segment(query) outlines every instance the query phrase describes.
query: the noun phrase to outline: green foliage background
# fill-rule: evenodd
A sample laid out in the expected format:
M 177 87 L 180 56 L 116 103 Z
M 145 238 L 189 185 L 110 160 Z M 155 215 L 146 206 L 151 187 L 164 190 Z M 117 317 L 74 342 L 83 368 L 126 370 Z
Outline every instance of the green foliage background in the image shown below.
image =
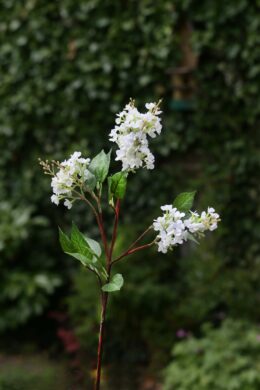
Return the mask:
M 122 248 L 158 214 L 160 205 L 169 202 L 181 191 L 198 189 L 197 208 L 212 204 L 221 213 L 222 221 L 219 236 L 208 237 L 199 248 L 185 247 L 168 256 L 159 256 L 153 251 L 141 257 L 136 256 L 119 268 L 126 280 L 123 292 L 112 299 L 108 326 L 111 330 L 111 339 L 107 341 L 107 353 L 112 361 L 126 363 L 149 363 L 158 367 L 167 361 L 176 329 L 183 327 L 196 330 L 205 319 L 214 320 L 220 311 L 232 315 L 258 320 L 260 299 L 258 284 L 260 274 L 259 139 L 259 30 L 260 22 L 257 12 L 259 1 L 235 0 L 213 2 L 189 0 L 155 2 L 150 0 L 111 1 L 87 0 L 54 2 L 45 0 L 2 0 L 0 7 L 0 70 L 1 74 L 0 95 L 0 234 L 0 329 L 3 333 L 24 325 L 30 327 L 30 322 L 35 316 L 44 315 L 51 308 L 57 308 L 68 303 L 71 321 L 90 355 L 95 353 L 95 335 L 97 316 L 96 297 L 90 287 L 92 282 L 70 259 L 62 255 L 58 244 L 57 225 L 66 228 L 72 219 L 95 238 L 98 234 L 90 216 L 79 204 L 70 213 L 49 203 L 50 183 L 42 174 L 37 163 L 37 157 L 63 159 L 76 149 L 92 155 L 102 147 L 109 150 L 108 136 L 116 114 L 131 97 L 136 97 L 138 105 L 163 97 L 164 129 L 161 137 L 151 145 L 157 156 L 155 171 L 140 172 L 131 178 L 122 223 L 126 231 L 116 249 Z M 200 57 L 195 76 L 198 87 L 194 99 L 194 110 L 178 111 L 171 109 L 172 89 L 168 69 L 177 67 L 182 59 L 178 29 L 184 19 L 193 24 L 193 45 Z
M 259 354 L 260 344 L 259 339 L 258 328 L 245 321 L 225 320 L 220 328 L 214 329 L 209 323 L 203 326 L 203 336 L 199 339 L 191 337 L 175 346 L 173 350 L 173 361 L 165 371 L 165 381 L 164 390 L 170 390 L 174 389 L 183 390 L 220 390 L 224 389 L 237 390 L 258 390 L 260 383 L 259 366 L 260 368 Z

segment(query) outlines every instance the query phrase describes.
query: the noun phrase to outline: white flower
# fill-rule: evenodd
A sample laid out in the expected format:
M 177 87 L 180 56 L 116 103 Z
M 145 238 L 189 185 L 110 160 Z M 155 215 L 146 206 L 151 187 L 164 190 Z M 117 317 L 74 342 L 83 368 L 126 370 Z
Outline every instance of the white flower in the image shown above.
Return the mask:
M 215 230 L 217 228 L 219 219 L 219 214 L 216 213 L 214 208 L 210 207 L 209 207 L 206 214 L 205 210 L 201 215 L 201 220 L 204 225 L 206 231 L 206 229 L 207 229 L 211 231 Z
M 58 165 L 59 169 L 53 177 L 51 182 L 51 186 L 53 190 L 53 194 L 51 197 L 51 201 L 57 205 L 59 205 L 60 200 L 65 200 L 64 204 L 69 210 L 72 206 L 72 201 L 75 197 L 74 191 L 79 188 L 81 188 L 88 179 L 91 173 L 87 169 L 91 160 L 81 157 L 81 152 L 74 152 L 69 159 L 64 161 Z
M 155 108 L 156 104 L 154 103 L 146 103 L 145 106 L 148 110 L 153 110 Z
M 205 227 L 203 223 L 201 222 L 199 214 L 196 212 L 190 212 L 190 214 L 191 216 L 185 220 L 185 225 L 190 232 L 190 233 L 203 232 L 205 229 Z
M 122 161 L 122 171 L 128 171 L 143 167 L 150 169 L 154 169 L 154 157 L 149 148 L 148 137 L 154 138 L 156 135 L 160 134 L 162 126 L 160 118 L 158 116 L 161 112 L 158 107 L 158 104 L 152 103 L 146 103 L 147 113 L 140 113 L 135 106 L 133 101 L 129 101 L 131 102 L 125 106 L 124 110 L 117 115 L 115 127 L 111 131 L 109 135 L 109 139 L 117 144 L 119 149 L 116 152 L 116 160 Z
M 64 203 L 65 204 L 63 205 L 69 209 L 71 209 L 72 205 L 72 202 L 70 200 L 66 199 Z
M 52 202 L 57 205 L 59 205 L 59 197 L 56 195 L 52 195 L 51 198 L 51 202 Z
M 156 242 L 158 246 L 158 252 L 167 253 L 167 251 L 173 249 L 174 246 L 182 244 L 189 239 L 191 234 L 201 237 L 206 230 L 215 230 L 220 219 L 218 215 L 213 208 L 208 208 L 207 212 L 203 211 L 200 216 L 197 212 L 189 211 L 189 217 L 187 217 L 185 213 L 179 211 L 171 205 L 165 205 L 160 208 L 164 212 L 163 215 L 154 220 L 153 226 L 154 230 L 158 233 L 156 237 Z
M 164 215 L 155 219 L 153 224 L 154 230 L 159 232 L 157 236 L 158 251 L 165 253 L 174 246 L 182 243 L 187 240 L 187 232 L 185 229 L 185 225 L 182 220 L 185 215 L 186 214 L 179 211 L 171 205 L 166 205 L 161 207 L 162 211 L 165 211 Z

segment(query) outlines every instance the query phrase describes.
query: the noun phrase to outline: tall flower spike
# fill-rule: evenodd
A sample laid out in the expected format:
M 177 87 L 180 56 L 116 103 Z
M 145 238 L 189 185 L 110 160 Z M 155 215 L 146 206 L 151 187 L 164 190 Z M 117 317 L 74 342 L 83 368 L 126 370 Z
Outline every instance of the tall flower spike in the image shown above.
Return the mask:
M 156 103 L 146 103 L 145 108 L 146 106 L 147 112 L 145 113 L 140 113 L 136 107 L 134 100 L 130 100 L 129 104 L 126 105 L 123 111 L 117 114 L 116 123 L 115 127 L 111 131 L 109 135 L 110 141 L 115 142 L 119 148 L 116 152 L 116 160 L 122 161 L 122 171 L 133 171 L 139 168 L 144 167 L 148 169 L 154 169 L 154 157 L 149 148 L 148 137 L 154 138 L 161 133 L 162 125 L 159 116 L 161 112 L 159 108 L 160 102 Z

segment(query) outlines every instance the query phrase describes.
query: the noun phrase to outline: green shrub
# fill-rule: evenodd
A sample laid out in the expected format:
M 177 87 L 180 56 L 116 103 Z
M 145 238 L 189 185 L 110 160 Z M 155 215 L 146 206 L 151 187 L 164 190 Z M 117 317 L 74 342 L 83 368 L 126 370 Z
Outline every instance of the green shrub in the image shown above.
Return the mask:
M 222 324 L 220 328 L 214 328 L 208 324 L 203 326 L 201 337 L 196 338 L 192 336 L 183 341 L 177 343 L 173 349 L 173 360 L 167 368 L 165 374 L 164 390 L 254 390 L 260 389 L 260 349 L 259 328 L 247 322 L 243 322 L 236 320 L 227 319 Z
M 142 258 L 135 256 L 126 268 L 129 282 L 122 297 L 114 300 L 109 324 L 115 333 L 110 335 L 116 342 L 109 350 L 116 361 L 146 362 L 151 360 L 164 365 L 177 328 L 182 326 L 195 327 L 219 310 L 259 320 L 255 307 L 260 306 L 260 296 L 258 292 L 260 240 L 259 169 L 260 165 L 257 129 L 259 124 L 260 102 L 258 96 L 259 70 L 257 45 L 259 24 L 257 2 L 250 0 L 200 0 L 163 1 L 139 0 L 106 2 L 102 0 L 65 0 L 61 2 L 50 0 L 2 0 L 0 4 L 0 72 L 2 77 L 0 89 L 0 213 L 0 281 L 2 292 L 0 302 L 1 321 L 0 330 L 5 331 L 29 322 L 35 315 L 40 315 L 51 306 L 57 308 L 70 291 L 71 281 L 75 281 L 74 294 L 69 306 L 72 320 L 87 348 L 94 346 L 93 333 L 96 317 L 90 283 L 81 272 L 75 276 L 74 263 L 59 250 L 56 225 L 65 220 L 62 210 L 49 203 L 49 181 L 41 176 L 36 157 L 62 159 L 77 148 L 86 154 L 93 153 L 103 146 L 114 120 L 115 113 L 132 97 L 137 97 L 137 104 L 163 97 L 164 125 L 161 140 L 155 141 L 157 169 L 150 173 L 149 181 L 146 173 L 133 177 L 122 223 L 127 226 L 124 248 L 142 227 L 131 225 L 131 216 L 137 212 L 144 225 L 158 215 L 159 205 L 183 190 L 198 188 L 202 196 L 195 201 L 198 207 L 211 203 L 220 211 L 222 232 L 218 243 L 209 240 L 195 250 L 190 247 L 163 260 L 156 254 Z M 181 54 L 178 27 L 187 19 L 193 26 L 193 46 L 199 54 L 199 65 L 195 72 L 196 88 L 193 111 L 170 110 L 172 91 L 168 69 L 179 65 Z M 83 229 L 91 224 L 91 218 L 75 208 L 72 217 Z M 39 285 L 37 275 L 45 275 L 45 286 Z M 127 329 L 130 322 L 132 334 Z
M 175 55 L 172 49 L 172 25 L 174 14 L 171 1 L 156 4 L 144 1 L 125 4 L 121 2 L 104 2 L 100 0 L 80 1 L 67 0 L 60 3 L 46 0 L 19 2 L 12 0 L 3 0 L 0 5 L 1 18 L 0 27 L 0 71 L 3 76 L 0 91 L 0 99 L 3 103 L 0 108 L 0 200 L 5 217 L 0 219 L 0 282 L 4 289 L 10 290 L 10 273 L 18 273 L 23 280 L 30 278 L 36 274 L 47 274 L 51 280 L 58 280 L 68 286 L 73 265 L 71 261 L 61 254 L 58 244 L 56 225 L 65 220 L 62 209 L 58 210 L 50 204 L 50 194 L 49 181 L 42 176 L 37 161 L 38 157 L 63 159 L 72 151 L 79 149 L 85 153 L 94 152 L 107 141 L 107 149 L 111 147 L 108 143 L 108 133 L 114 121 L 115 114 L 128 100 L 130 96 L 138 97 L 140 101 L 154 99 L 168 86 L 168 76 L 165 72 Z M 53 305 L 58 284 L 54 284 L 51 293 L 43 288 L 39 296 L 37 289 L 32 288 L 29 301 L 25 290 L 12 301 L 5 293 L 0 301 L 1 321 L 0 331 L 17 326 L 47 309 L 50 296 Z M 27 314 L 20 316 L 19 310 L 20 306 L 36 306 L 37 310 L 27 310 Z M 82 217 L 79 209 L 72 217 L 76 220 Z M 92 222 L 87 216 L 83 223 Z M 40 219 L 45 225 L 36 224 Z

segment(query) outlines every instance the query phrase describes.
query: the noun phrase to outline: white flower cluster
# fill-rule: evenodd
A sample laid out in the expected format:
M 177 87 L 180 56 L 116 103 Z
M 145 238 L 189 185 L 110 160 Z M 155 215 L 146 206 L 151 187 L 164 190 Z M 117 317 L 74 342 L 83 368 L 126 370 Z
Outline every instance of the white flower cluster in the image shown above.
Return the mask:
M 146 106 L 147 112 L 141 114 L 135 106 L 134 101 L 130 101 L 130 103 L 125 106 L 124 110 L 117 115 L 115 127 L 111 131 L 109 135 L 111 141 L 116 143 L 119 148 L 116 152 L 116 160 L 122 161 L 122 170 L 127 171 L 134 170 L 141 167 L 145 167 L 148 169 L 154 169 L 154 156 L 149 149 L 148 136 L 154 138 L 161 133 L 162 126 L 161 124 L 161 120 L 158 116 L 162 113 L 159 109 L 159 104 L 151 103 L 146 103 L 145 108 Z
M 74 197 L 73 190 L 82 185 L 88 178 L 90 174 L 87 168 L 90 162 L 90 159 L 86 159 L 81 157 L 81 152 L 74 152 L 67 161 L 66 160 L 59 164 L 59 169 L 53 177 L 51 182 L 51 186 L 53 190 L 53 194 L 51 197 L 51 201 L 57 205 L 59 205 L 60 200 L 64 200 L 64 204 L 69 210 L 72 206 L 72 201 Z
M 158 245 L 158 251 L 164 253 L 171 249 L 175 246 L 181 244 L 189 238 L 191 234 L 200 238 L 206 230 L 214 231 L 218 226 L 219 216 L 214 209 L 209 207 L 207 211 L 203 211 L 200 216 L 197 212 L 190 212 L 188 218 L 185 213 L 179 211 L 171 205 L 166 205 L 161 207 L 164 212 L 163 216 L 161 216 L 154 220 L 153 226 L 154 230 L 159 232 L 156 238 L 156 241 Z

